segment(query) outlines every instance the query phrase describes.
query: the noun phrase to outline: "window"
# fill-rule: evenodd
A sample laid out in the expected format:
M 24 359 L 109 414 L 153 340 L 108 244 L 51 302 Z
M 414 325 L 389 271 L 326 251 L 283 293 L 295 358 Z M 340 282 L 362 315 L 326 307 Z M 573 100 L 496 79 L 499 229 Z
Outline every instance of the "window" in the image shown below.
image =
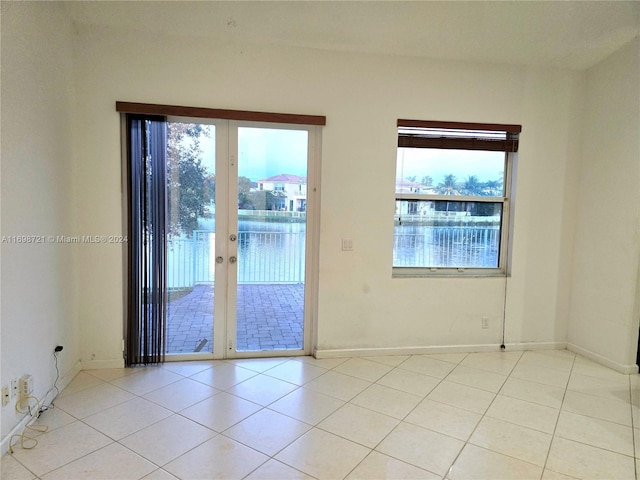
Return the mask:
M 398 120 L 398 146 L 397 151 L 393 259 L 393 276 L 412 276 L 446 274 L 461 275 L 501 275 L 507 271 L 510 193 L 513 168 L 521 125 L 474 124 L 470 123 Z

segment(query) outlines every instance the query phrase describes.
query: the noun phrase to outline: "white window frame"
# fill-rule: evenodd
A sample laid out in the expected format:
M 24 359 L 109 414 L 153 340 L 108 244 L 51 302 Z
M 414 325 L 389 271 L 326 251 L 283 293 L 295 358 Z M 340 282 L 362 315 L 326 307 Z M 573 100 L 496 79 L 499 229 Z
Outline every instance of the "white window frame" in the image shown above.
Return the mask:
M 502 215 L 500 227 L 500 242 L 497 267 L 422 267 L 392 266 L 392 274 L 393 278 L 450 276 L 461 277 L 485 277 L 510 275 L 511 257 L 511 245 L 513 222 L 513 187 L 517 162 L 518 137 L 521 130 L 521 125 L 483 124 L 452 122 L 420 121 L 410 120 L 398 120 L 398 148 L 418 148 L 455 149 L 460 137 L 464 138 L 466 132 L 484 132 L 491 137 L 491 132 L 504 133 L 503 140 L 498 139 L 486 148 L 481 148 L 482 141 L 477 145 L 458 149 L 504 151 L 505 157 L 503 196 L 491 196 L 443 195 L 427 193 L 395 193 L 394 203 L 410 200 L 488 203 L 498 203 L 502 205 Z M 416 136 L 401 134 L 408 128 L 415 128 Z M 398 221 L 398 214 L 394 213 L 394 226 Z M 471 142 L 479 140 L 470 136 L 467 140 Z

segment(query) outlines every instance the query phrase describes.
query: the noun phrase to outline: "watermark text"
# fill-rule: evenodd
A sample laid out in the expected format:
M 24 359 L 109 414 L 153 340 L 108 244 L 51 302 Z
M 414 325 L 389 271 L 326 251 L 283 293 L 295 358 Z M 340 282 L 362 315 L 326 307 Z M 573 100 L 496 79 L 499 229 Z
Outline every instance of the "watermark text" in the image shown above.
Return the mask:
M 61 235 L 3 235 L 0 239 L 1 244 L 122 244 L 128 241 L 127 236 L 121 235 L 79 235 L 75 236 Z

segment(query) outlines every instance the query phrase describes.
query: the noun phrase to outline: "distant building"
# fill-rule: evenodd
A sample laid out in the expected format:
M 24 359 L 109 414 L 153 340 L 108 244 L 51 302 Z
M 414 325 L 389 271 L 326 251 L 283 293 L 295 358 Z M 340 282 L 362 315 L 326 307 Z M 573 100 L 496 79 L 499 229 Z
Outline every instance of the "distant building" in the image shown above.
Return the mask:
M 283 211 L 306 212 L 307 177 L 302 177 L 290 174 L 280 174 L 278 175 L 262 179 L 256 181 L 258 191 L 268 191 L 279 192 L 284 196 L 278 199 L 277 209 Z
M 404 200 L 402 201 L 396 201 L 396 215 L 425 215 L 432 211 L 434 205 L 430 202 L 420 202 L 417 200 Z M 425 187 L 423 184 L 405 179 L 400 179 L 396 178 L 396 193 L 432 193 L 431 187 Z
M 396 179 L 396 193 L 423 193 L 423 189 L 426 188 L 422 184 L 405 179 Z

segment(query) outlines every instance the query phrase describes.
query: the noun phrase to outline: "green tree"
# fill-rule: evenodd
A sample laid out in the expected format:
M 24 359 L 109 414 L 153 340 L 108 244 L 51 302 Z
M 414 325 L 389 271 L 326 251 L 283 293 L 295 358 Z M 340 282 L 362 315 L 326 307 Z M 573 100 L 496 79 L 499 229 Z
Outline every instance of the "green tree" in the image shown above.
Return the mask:
M 202 164 L 201 158 L 203 153 L 200 142 L 200 138 L 210 136 L 210 128 L 205 125 L 180 123 L 168 123 L 167 154 L 168 210 L 169 235 L 191 234 L 198 225 L 198 219 L 204 215 L 206 205 L 210 202 L 211 196 L 210 190 L 207 186 L 207 170 Z
M 429 187 L 433 185 L 433 178 L 430 176 L 423 176 L 422 180 L 421 181 L 422 185 Z
M 478 180 L 477 176 L 471 175 L 463 182 L 461 192 L 462 194 L 471 196 L 478 195 L 482 195 L 483 188 L 483 184 Z
M 484 191 L 487 196 L 501 196 L 503 193 L 503 185 L 501 180 L 492 180 L 484 183 L 483 188 L 484 186 Z
M 460 187 L 455 176 L 453 174 L 449 174 L 444 177 L 443 182 L 439 183 L 436 189 L 436 193 L 443 195 L 460 195 Z
M 252 182 L 249 178 L 242 176 L 238 178 L 238 209 L 255 209 L 255 206 L 250 195 L 251 193 Z
M 436 189 L 436 193 L 443 195 L 460 195 L 460 186 L 457 181 L 456 177 L 452 174 L 449 174 L 444 177 L 443 182 L 439 183 Z M 452 206 L 449 201 L 444 202 L 436 202 L 436 211 L 445 211 L 449 212 Z M 461 204 L 453 203 L 454 208 L 455 208 Z M 441 207 L 444 205 L 444 209 Z
M 261 210 L 275 210 L 279 208 L 280 203 L 279 199 L 286 198 L 285 192 L 275 191 L 271 191 L 263 190 L 261 191 L 255 191 L 251 192 L 250 197 L 251 200 L 256 209 Z
M 215 202 L 216 177 L 215 174 L 210 174 L 205 177 L 205 196 L 209 198 L 210 202 Z

